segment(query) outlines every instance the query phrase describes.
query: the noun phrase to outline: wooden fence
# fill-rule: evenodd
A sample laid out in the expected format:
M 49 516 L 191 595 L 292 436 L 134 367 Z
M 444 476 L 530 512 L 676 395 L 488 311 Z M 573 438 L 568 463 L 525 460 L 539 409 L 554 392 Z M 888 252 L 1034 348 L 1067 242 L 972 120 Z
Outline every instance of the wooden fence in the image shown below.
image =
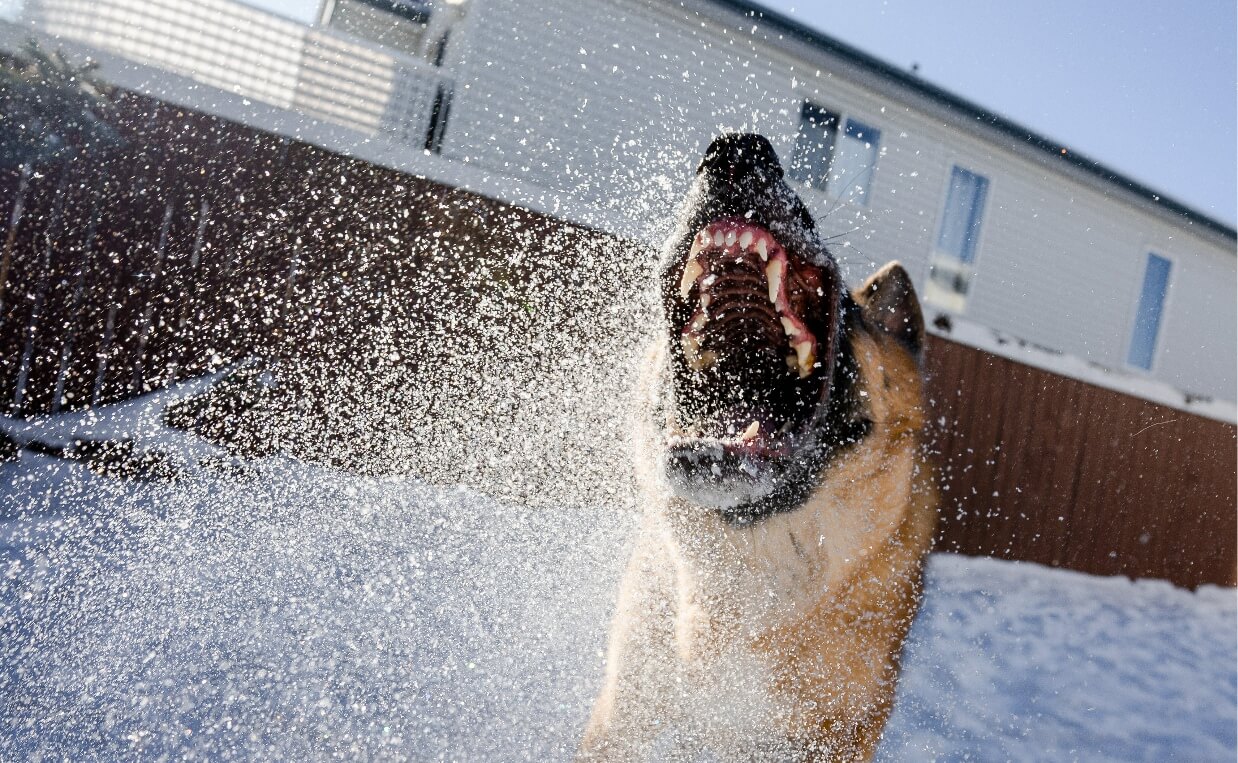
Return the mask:
M 1238 549 L 1238 488 L 1236 427 L 1047 372 L 934 336 L 927 349 L 928 394 L 934 430 L 933 448 L 941 462 L 944 497 L 938 547 L 947 550 L 1025 560 L 1101 574 L 1164 578 L 1184 587 L 1208 583 L 1234 586 Z
M 118 401 L 251 355 L 279 359 L 347 346 L 378 317 L 395 310 L 412 315 L 446 299 L 462 312 L 481 289 L 467 289 L 479 279 L 473 265 L 503 251 L 504 266 L 515 268 L 535 253 L 530 242 L 552 242 L 560 254 L 609 237 L 501 203 L 218 119 L 129 94 L 120 96 L 119 111 L 126 145 L 101 147 L 70 161 L 0 171 L 0 412 L 29 415 Z
M 350 343 L 349 332 L 391 309 L 394 291 L 400 308 L 415 313 L 429 296 L 417 285 L 421 272 L 454 268 L 461 274 L 456 294 L 434 296 L 459 304 L 472 298 L 469 261 L 530 249 L 551 235 L 559 257 L 576 242 L 596 244 L 604 235 L 276 136 L 127 94 L 120 99 L 127 144 L 59 165 L 9 169 L 0 178 L 0 408 L 19 416 L 121 400 L 250 354 L 285 357 Z M 934 338 L 927 349 L 932 411 L 945 500 L 939 548 L 1023 559 L 1095 573 L 1165 578 L 1183 586 L 1236 583 L 1235 429 Z M 455 241 L 452 260 L 431 260 L 433 242 Z

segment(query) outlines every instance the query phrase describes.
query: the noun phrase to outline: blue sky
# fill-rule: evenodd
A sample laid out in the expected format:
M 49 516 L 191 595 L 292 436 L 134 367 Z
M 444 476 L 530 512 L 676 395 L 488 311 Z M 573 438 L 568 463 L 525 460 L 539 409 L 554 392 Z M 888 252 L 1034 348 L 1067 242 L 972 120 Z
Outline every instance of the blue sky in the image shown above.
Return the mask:
M 1238 90 L 1235 3 L 1231 0 L 1193 0 L 1179 4 L 1145 0 L 1040 0 L 1034 3 L 980 2 L 973 0 L 889 0 L 857 3 L 834 0 L 759 0 L 764 5 L 903 68 L 917 62 L 923 78 L 1054 139 L 1219 220 L 1234 225 L 1238 203 Z

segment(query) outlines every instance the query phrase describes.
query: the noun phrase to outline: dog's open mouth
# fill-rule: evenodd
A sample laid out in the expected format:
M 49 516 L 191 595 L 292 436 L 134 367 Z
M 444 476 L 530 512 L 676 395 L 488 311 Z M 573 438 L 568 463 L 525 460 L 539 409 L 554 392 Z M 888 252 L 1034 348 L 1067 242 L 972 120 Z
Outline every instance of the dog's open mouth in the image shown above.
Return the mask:
M 737 481 L 768 481 L 770 490 L 796 453 L 799 436 L 822 410 L 828 397 L 836 347 L 839 282 L 834 270 L 817 264 L 788 250 L 769 230 L 742 217 L 724 217 L 708 223 L 696 233 L 680 270 L 667 274 L 679 278 L 668 297 L 676 406 L 668 434 L 667 448 L 672 470 L 690 482 L 708 481 L 734 493 Z

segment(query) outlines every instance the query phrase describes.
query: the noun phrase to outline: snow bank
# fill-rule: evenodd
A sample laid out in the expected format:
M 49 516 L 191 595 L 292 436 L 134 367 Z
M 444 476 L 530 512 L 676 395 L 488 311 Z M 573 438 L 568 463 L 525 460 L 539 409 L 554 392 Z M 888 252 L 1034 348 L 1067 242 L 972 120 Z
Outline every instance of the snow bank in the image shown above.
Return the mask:
M 906 647 L 898 703 L 884 741 L 880 760 L 1153 761 L 1231 761 L 1235 760 L 1236 591 L 1206 586 L 1193 594 L 1163 582 L 1097 577 L 1025 563 L 935 553 L 930 562 L 925 600 Z
M 176 484 L 118 483 L 56 459 L 28 454 L 0 471 L 0 758 L 126 759 L 170 754 L 208 758 L 391 758 L 475 760 L 569 759 L 601 676 L 606 624 L 632 523 L 621 511 L 570 507 L 531 510 L 502 504 L 460 487 L 435 487 L 410 479 L 361 479 L 272 458 L 223 475 L 202 474 Z M 907 648 L 899 701 L 881 751 L 881 760 L 1227 760 L 1235 758 L 1235 592 L 1208 588 L 1192 593 L 1154 582 L 1101 579 L 1024 564 L 938 555 L 930 563 L 925 604 Z

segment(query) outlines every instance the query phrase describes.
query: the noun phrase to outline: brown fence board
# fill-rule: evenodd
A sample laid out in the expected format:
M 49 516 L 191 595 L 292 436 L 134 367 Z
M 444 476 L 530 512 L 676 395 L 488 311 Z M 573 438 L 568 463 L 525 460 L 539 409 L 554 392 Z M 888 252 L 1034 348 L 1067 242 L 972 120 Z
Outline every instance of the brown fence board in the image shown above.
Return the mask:
M 1235 427 L 1027 366 L 935 336 L 928 348 L 930 418 L 947 422 L 934 427 L 933 445 L 942 461 L 943 509 L 938 546 L 947 550 L 1020 559 L 1096 573 L 1165 578 L 1185 587 L 1206 583 L 1234 585 L 1238 540 L 1238 487 Z

